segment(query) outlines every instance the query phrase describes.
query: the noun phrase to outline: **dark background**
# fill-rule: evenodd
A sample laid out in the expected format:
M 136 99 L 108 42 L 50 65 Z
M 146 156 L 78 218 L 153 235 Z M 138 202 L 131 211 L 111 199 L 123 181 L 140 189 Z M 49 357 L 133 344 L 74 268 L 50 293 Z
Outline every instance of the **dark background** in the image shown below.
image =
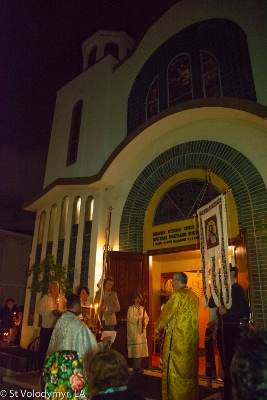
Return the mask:
M 99 29 L 113 29 L 126 30 L 135 40 L 139 40 L 150 26 L 177 0 L 63 0 L 2 0 L 0 6 L 0 155 L 0 229 L 24 231 L 33 231 L 35 214 L 23 210 L 23 203 L 32 198 L 42 190 L 56 95 L 57 90 L 82 72 L 82 42 Z

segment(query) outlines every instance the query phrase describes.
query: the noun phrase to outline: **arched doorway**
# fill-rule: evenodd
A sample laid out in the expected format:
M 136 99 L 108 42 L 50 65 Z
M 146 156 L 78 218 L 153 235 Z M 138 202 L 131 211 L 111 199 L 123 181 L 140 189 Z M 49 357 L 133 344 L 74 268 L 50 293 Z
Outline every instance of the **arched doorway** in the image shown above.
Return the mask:
M 231 188 L 236 206 L 236 215 L 238 222 L 238 230 L 247 229 L 247 245 L 249 252 L 246 263 L 250 266 L 250 274 L 257 273 L 257 280 L 251 280 L 250 289 L 253 312 L 256 326 L 264 326 L 267 318 L 263 305 L 263 299 L 256 303 L 253 300 L 254 291 L 258 289 L 267 254 L 266 246 L 262 246 L 261 240 L 256 234 L 255 218 L 267 212 L 267 196 L 265 184 L 260 174 L 251 162 L 242 154 L 232 147 L 218 142 L 201 140 L 184 143 L 173 147 L 156 157 L 138 176 L 129 193 L 123 209 L 120 225 L 120 251 L 146 253 L 145 244 L 147 233 L 144 228 L 147 209 L 152 198 L 161 185 L 176 174 L 196 170 L 209 169 Z

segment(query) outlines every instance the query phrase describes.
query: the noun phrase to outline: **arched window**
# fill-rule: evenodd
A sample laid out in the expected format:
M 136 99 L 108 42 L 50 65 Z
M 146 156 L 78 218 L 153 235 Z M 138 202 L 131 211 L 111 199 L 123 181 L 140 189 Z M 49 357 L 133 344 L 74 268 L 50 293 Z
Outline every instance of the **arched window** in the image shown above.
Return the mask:
M 256 102 L 257 98 L 251 64 L 247 37 L 242 28 L 232 21 L 217 18 L 198 22 L 176 33 L 156 49 L 139 71 L 131 88 L 128 100 L 128 108 L 127 131 L 128 135 L 143 123 L 149 116 L 146 109 L 146 105 L 149 87 L 157 75 L 159 75 L 159 113 L 176 104 L 205 97 L 222 96 L 248 100 Z
M 78 232 L 78 229 L 80 217 L 81 198 L 78 196 L 77 196 L 74 201 L 73 207 L 72 218 L 72 228 L 71 235 L 72 237 L 76 237 Z
M 156 76 L 153 81 L 151 85 L 147 94 L 146 101 L 146 118 L 148 119 L 159 112 L 159 78 L 160 77 Z
M 37 244 L 42 244 L 43 242 L 44 231 L 45 225 L 46 213 L 47 212 L 43 211 L 40 216 L 39 229 L 38 231 Z
M 154 217 L 154 225 L 158 225 L 192 218 L 195 213 L 196 213 L 197 209 L 208 203 L 220 194 L 219 190 L 211 184 L 207 185 L 206 180 L 196 179 L 187 179 L 189 180 L 181 181 L 172 187 L 164 194 L 157 207 Z
M 93 47 L 90 52 L 88 58 L 88 68 L 95 64 L 96 60 L 97 48 L 95 47 Z
M 105 45 L 104 52 L 104 56 L 111 54 L 112 55 L 117 59 L 119 59 L 119 46 L 117 44 L 113 43 L 108 43 Z
M 91 234 L 91 229 L 93 217 L 93 214 L 94 200 L 92 196 L 89 196 L 86 201 L 85 209 L 84 222 L 85 223 L 84 230 L 84 234 Z
M 203 89 L 204 97 L 218 97 L 222 96 L 221 83 L 220 72 L 218 62 L 216 58 L 208 51 L 200 50 L 201 60 L 202 71 Z
M 188 54 L 183 53 L 173 58 L 169 64 L 168 69 L 168 93 L 169 105 L 173 105 L 177 103 L 193 99 L 192 98 L 193 93 L 192 88 L 192 76 L 191 69 L 190 58 Z
M 71 125 L 69 140 L 68 151 L 67 160 L 66 164 L 67 166 L 72 164 L 76 162 L 77 158 L 78 147 L 79 141 L 80 130 L 82 111 L 83 103 L 80 99 L 75 105 L 73 109 Z
M 48 237 L 48 242 L 52 242 L 53 240 L 54 235 L 55 221 L 56 221 L 57 205 L 55 204 L 53 204 L 52 208 L 51 208 L 49 224 Z
M 63 202 L 62 200 L 61 211 L 60 223 L 59 234 L 59 239 L 64 239 L 65 237 L 66 226 L 68 210 L 69 199 L 68 197 L 64 197 Z
M 86 201 L 85 210 L 85 221 L 92 221 L 93 217 L 93 214 L 94 200 L 93 196 L 89 196 Z

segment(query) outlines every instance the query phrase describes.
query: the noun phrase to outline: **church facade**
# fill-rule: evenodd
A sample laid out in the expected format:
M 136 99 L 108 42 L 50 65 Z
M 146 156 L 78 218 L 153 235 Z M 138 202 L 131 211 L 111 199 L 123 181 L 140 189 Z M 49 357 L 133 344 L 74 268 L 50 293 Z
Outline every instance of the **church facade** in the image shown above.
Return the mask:
M 240 267 L 240 279 L 248 291 L 255 325 L 259 327 L 267 326 L 267 250 L 262 231 L 262 223 L 267 215 L 267 91 L 266 82 L 267 60 L 267 8 L 264 0 L 249 2 L 208 0 L 200 3 L 196 0 L 179 1 L 150 27 L 137 44 L 126 32 L 99 30 L 83 44 L 83 72 L 58 91 L 45 176 L 43 191 L 25 205 L 26 209 L 36 213 L 36 220 L 30 264 L 41 262 L 49 254 L 53 254 L 57 262 L 76 268 L 67 275 L 74 291 L 81 284 L 88 285 L 92 299 L 102 272 L 107 222 L 111 210 L 109 245 L 112 252 L 144 254 L 148 257 L 152 287 L 149 293 L 152 320 L 156 319 L 160 304 L 160 292 L 168 292 L 168 286 L 162 286 L 168 279 L 168 273 L 184 270 L 191 274 L 190 285 L 201 292 L 200 262 L 196 214 L 198 208 L 221 193 L 226 195 L 229 244 L 229 257 L 233 256 Z M 34 311 L 37 297 L 28 291 L 25 302 L 22 345 L 27 346 L 27 340 L 38 327 L 38 314 Z

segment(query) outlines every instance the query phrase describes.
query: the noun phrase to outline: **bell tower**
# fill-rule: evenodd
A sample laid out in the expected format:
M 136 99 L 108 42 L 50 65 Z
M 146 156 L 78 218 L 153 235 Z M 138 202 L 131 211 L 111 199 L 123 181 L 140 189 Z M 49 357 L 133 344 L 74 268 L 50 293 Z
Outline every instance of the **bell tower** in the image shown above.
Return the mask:
M 82 44 L 83 60 L 83 71 L 92 66 L 98 61 L 106 56 L 110 54 L 119 61 L 123 59 L 131 50 L 135 42 L 127 33 L 123 31 L 118 31 L 100 30 L 96 32 Z

